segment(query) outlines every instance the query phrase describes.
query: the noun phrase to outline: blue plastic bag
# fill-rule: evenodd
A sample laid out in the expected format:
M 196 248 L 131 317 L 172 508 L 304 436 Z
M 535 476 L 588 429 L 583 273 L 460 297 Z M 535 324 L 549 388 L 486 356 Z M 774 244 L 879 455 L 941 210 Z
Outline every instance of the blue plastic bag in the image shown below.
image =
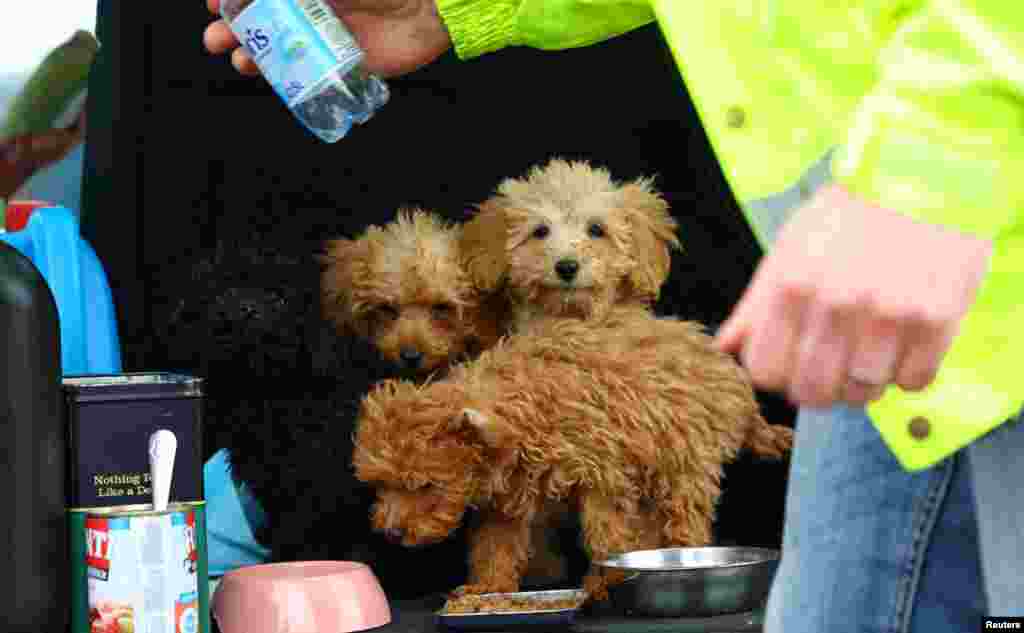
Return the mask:
M 64 375 L 120 373 L 121 362 L 117 325 L 112 296 L 105 272 L 92 247 L 81 237 L 77 218 L 68 208 L 54 206 L 36 209 L 23 230 L 0 234 L 1 238 L 32 261 L 46 281 L 54 297 L 60 322 L 62 371 Z

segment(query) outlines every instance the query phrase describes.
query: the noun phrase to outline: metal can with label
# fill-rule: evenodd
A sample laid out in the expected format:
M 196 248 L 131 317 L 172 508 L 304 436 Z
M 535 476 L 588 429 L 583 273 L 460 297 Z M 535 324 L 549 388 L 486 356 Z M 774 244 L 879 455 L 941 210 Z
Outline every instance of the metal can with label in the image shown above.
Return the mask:
M 148 441 L 155 430 L 166 429 L 173 432 L 179 442 L 169 500 L 193 508 L 197 530 L 200 631 L 210 632 L 208 574 L 206 552 L 206 519 L 202 481 L 203 460 L 202 439 L 203 381 L 193 376 L 162 372 L 144 372 L 103 375 L 65 376 L 63 382 L 66 402 L 68 527 L 70 538 L 71 633 L 90 633 L 86 560 L 85 521 L 91 513 L 143 508 L 153 500 L 149 480 Z
M 91 633 L 201 633 L 199 606 L 198 563 L 200 558 L 197 546 L 195 509 L 187 505 L 172 504 L 164 511 L 153 511 L 150 506 L 130 506 L 90 512 L 85 521 L 85 541 L 90 629 Z

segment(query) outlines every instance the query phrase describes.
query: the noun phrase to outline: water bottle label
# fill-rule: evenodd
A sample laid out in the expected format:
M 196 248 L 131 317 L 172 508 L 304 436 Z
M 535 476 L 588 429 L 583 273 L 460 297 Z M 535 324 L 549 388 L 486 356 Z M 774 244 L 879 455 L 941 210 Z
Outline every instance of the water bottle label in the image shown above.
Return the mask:
M 248 51 L 267 80 L 282 99 L 291 107 L 305 97 L 308 90 L 331 73 L 346 70 L 360 61 L 363 53 L 351 35 L 322 0 L 255 0 L 231 22 L 232 30 Z

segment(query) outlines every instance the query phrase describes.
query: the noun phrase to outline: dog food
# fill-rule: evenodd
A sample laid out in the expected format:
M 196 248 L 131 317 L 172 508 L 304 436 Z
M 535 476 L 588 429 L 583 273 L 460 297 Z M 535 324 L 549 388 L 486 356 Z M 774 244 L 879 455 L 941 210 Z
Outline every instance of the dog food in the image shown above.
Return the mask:
M 158 512 L 137 507 L 90 513 L 86 519 L 85 530 L 90 633 L 200 633 L 195 512 L 191 507 L 171 504 L 166 511 Z
M 466 595 L 450 598 L 446 603 L 442 611 L 443 614 L 467 614 L 554 611 L 576 609 L 581 605 L 584 599 L 582 595 L 554 599 L 541 597 L 532 597 L 523 595 L 497 594 L 493 595 Z

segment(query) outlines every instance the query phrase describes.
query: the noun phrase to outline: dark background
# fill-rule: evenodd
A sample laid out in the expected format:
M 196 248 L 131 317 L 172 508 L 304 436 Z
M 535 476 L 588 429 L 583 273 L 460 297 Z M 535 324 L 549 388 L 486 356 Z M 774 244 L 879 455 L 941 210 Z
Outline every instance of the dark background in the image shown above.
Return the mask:
M 620 180 L 655 174 L 679 221 L 685 252 L 677 256 L 657 310 L 716 327 L 726 316 L 752 274 L 760 253 L 720 172 L 668 49 L 654 25 L 598 46 L 557 53 L 514 48 L 464 63 L 451 56 L 407 78 L 389 81 L 393 99 L 371 122 L 333 146 L 315 140 L 292 118 L 264 81 L 236 76 L 227 58 L 210 57 L 202 47 L 202 30 L 211 19 L 203 2 L 143 3 L 100 0 L 99 39 L 104 43 L 94 73 L 90 104 L 83 230 L 106 266 L 117 304 L 126 370 L 178 369 L 209 373 L 203 348 L 184 340 L 181 331 L 164 327 L 175 311 L 197 293 L 195 266 L 218 249 L 231 253 L 252 247 L 306 257 L 328 236 L 356 233 L 368 225 L 389 221 L 400 204 L 422 205 L 459 220 L 468 206 L 485 198 L 500 180 L 552 157 L 585 158 L 609 168 Z M 726 490 L 719 515 L 719 537 L 749 545 L 779 545 L 787 465 L 743 459 L 728 468 Z M 762 396 L 770 422 L 791 423 L 793 411 L 776 399 Z M 243 270 L 230 276 L 244 285 L 260 284 Z M 312 370 L 295 361 L 294 377 Z M 232 379 L 246 380 L 245 367 L 238 367 Z M 218 448 L 215 434 L 205 453 Z

